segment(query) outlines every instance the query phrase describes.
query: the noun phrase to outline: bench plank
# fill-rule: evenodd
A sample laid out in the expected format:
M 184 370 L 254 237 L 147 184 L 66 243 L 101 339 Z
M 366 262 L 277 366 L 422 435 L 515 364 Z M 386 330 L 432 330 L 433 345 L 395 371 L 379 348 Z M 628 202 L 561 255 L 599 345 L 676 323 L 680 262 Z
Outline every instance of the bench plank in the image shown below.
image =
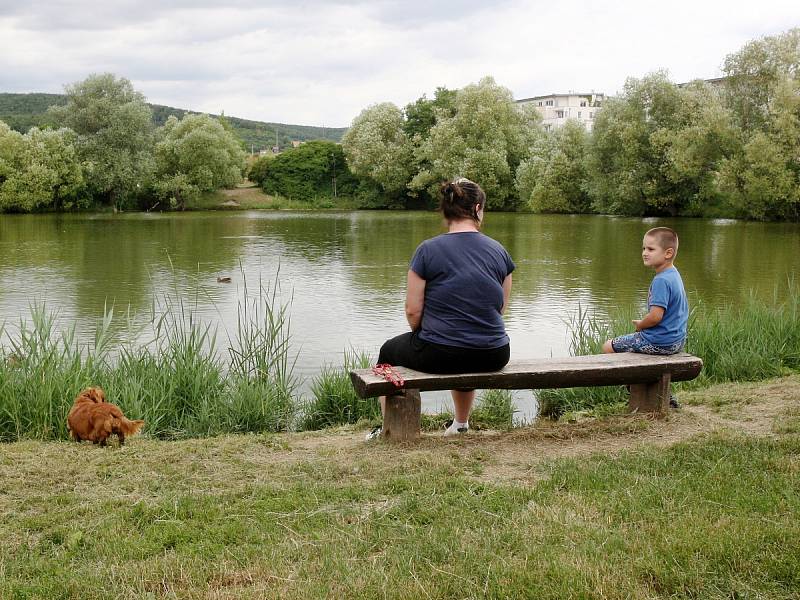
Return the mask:
M 425 373 L 402 367 L 396 367 L 397 372 L 405 379 L 404 389 L 426 391 L 464 388 L 497 389 L 536 389 L 656 383 L 667 373 L 672 381 L 682 381 L 694 379 L 702 370 L 702 359 L 689 354 L 683 353 L 666 356 L 658 356 L 630 353 L 615 353 L 572 357 L 511 361 L 502 370 L 494 372 L 444 375 Z M 350 371 L 352 383 L 357 394 L 362 398 L 366 398 L 395 393 L 400 389 L 368 369 Z

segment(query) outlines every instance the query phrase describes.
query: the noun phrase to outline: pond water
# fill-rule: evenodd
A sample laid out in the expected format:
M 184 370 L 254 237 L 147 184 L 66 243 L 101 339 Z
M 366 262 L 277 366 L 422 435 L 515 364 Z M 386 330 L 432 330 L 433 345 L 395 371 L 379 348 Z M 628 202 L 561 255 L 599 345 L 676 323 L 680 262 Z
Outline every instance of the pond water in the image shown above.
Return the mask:
M 406 330 L 403 306 L 408 261 L 418 243 L 445 230 L 437 214 L 428 212 L 250 212 L 231 213 L 44 215 L 0 215 L 0 318 L 10 325 L 28 316 L 31 302 L 42 301 L 59 312 L 61 322 L 75 323 L 80 336 L 92 336 L 106 304 L 147 315 L 154 298 L 181 293 L 203 319 L 224 330 L 235 331 L 237 304 L 242 297 L 244 278 L 252 289 L 260 280 L 279 283 L 281 301 L 290 301 L 292 346 L 298 354 L 295 373 L 308 381 L 325 364 L 339 365 L 347 348 L 368 351 L 374 359 L 383 340 Z M 800 225 L 754 223 L 725 220 L 657 219 L 519 214 L 487 214 L 483 231 L 505 245 L 518 265 L 506 322 L 512 341 L 512 358 L 568 355 L 569 339 L 566 322 L 580 307 L 602 317 L 618 308 L 643 303 L 652 274 L 640 261 L 641 237 L 648 228 L 660 225 L 674 227 L 682 238 L 677 264 L 692 300 L 718 305 L 736 302 L 750 293 L 770 298 L 778 285 L 799 274 Z M 439 394 L 426 399 L 427 408 L 443 399 Z M 230 284 L 217 283 L 217 276 L 231 276 Z

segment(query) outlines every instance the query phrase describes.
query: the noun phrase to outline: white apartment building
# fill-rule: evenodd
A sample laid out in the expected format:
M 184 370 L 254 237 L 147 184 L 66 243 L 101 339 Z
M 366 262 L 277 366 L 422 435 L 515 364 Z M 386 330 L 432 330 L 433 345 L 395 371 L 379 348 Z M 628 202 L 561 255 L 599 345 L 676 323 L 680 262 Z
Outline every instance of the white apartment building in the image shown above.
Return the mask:
M 597 114 L 601 109 L 604 98 L 604 93 L 582 93 L 570 92 L 565 94 L 552 94 L 516 100 L 517 104 L 533 104 L 541 114 L 543 118 L 542 124 L 545 129 L 549 131 L 561 126 L 570 118 L 577 120 L 583 124 L 587 131 L 591 131 Z

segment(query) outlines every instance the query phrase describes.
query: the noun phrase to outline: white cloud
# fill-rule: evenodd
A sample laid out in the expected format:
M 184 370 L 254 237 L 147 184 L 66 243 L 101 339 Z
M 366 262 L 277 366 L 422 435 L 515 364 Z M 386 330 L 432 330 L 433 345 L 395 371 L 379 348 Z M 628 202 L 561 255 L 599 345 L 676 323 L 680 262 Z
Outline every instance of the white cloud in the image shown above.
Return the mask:
M 511 0 L 492 4 L 476 0 L 442 2 L 341 0 L 271 1 L 236 0 L 223 4 L 185 0 L 162 2 L 128 0 L 98 4 L 75 0 L 19 2 L 0 1 L 0 91 L 57 91 L 91 73 L 109 71 L 132 80 L 151 102 L 269 121 L 346 126 L 363 107 L 386 100 L 402 106 L 439 86 L 460 87 L 489 74 L 519 97 L 566 90 L 619 91 L 627 76 L 639 77 L 658 68 L 668 69 L 674 80 L 717 76 L 724 57 L 752 38 L 780 32 L 800 24 L 800 3 L 781 0 L 692 2 L 676 0 L 672 3 L 627 0 L 601 4 L 586 1 L 569 3 Z

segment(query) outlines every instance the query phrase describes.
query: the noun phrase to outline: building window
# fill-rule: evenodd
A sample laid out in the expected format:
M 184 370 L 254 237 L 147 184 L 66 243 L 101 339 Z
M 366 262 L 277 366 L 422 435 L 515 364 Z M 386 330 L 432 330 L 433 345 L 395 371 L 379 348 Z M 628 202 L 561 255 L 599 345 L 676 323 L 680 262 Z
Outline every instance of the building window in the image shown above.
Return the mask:
M 589 119 L 593 119 L 593 114 L 590 110 L 589 115 Z
M 585 107 L 586 106 L 586 102 L 587 101 L 583 100 L 579 102 L 581 107 Z
M 578 111 L 577 115 L 578 119 L 582 118 L 582 112 L 580 111 Z
M 538 102 L 538 106 L 542 107 L 540 106 L 542 106 L 542 101 L 540 101 Z
M 557 110 L 556 113 L 557 118 L 564 118 L 564 115 L 565 111 L 561 110 Z
M 546 102 L 546 106 L 553 106 L 553 100 L 547 100 Z
M 596 101 L 594 105 L 596 106 L 594 107 L 600 107 L 602 104 L 602 102 L 598 100 L 599 101 Z

